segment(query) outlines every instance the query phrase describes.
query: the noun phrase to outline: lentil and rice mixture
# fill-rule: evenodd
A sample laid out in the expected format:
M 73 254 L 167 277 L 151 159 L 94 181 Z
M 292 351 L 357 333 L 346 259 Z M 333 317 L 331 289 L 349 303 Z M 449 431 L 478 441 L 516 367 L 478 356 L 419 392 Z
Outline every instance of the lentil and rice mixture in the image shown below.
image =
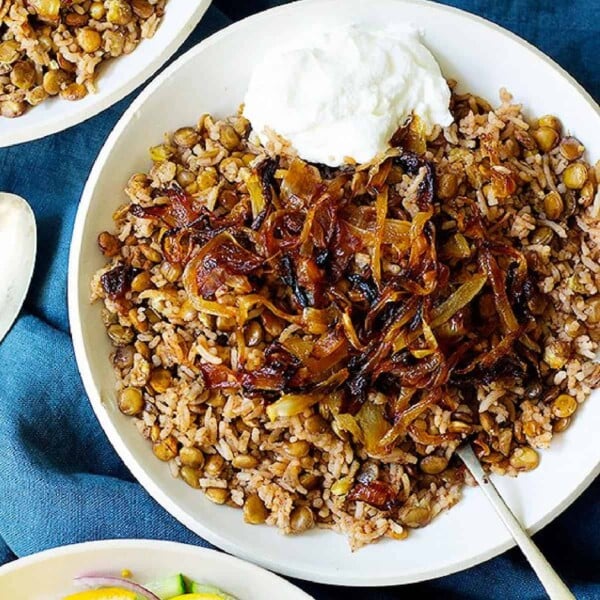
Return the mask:
M 153 37 L 164 12 L 165 0 L 0 0 L 0 116 L 11 118 L 22 116 L 30 108 L 53 96 L 72 101 L 81 99 L 96 89 L 97 68 L 104 61 L 132 52 L 143 39 Z
M 214 502 L 241 508 L 247 523 L 269 523 L 290 534 L 321 526 L 346 533 L 353 549 L 387 536 L 400 540 L 458 501 L 463 483 L 472 483 L 453 450 L 469 438 L 487 469 L 510 476 L 535 468 L 554 434 L 566 429 L 600 378 L 600 367 L 594 362 L 600 336 L 599 260 L 600 162 L 593 167 L 583 159 L 584 147 L 550 114 L 530 123 L 505 90 L 497 110 L 475 95 L 453 93 L 451 108 L 456 122 L 425 137 L 418 116 L 399 129 L 388 152 L 366 165 L 348 164 L 338 170 L 305 163 L 276 135 L 268 149 L 258 146 L 247 120 L 238 115 L 221 121 L 204 114 L 196 125 L 179 129 L 150 151 L 153 164 L 148 173 L 133 174 L 125 189 L 129 201 L 114 213 L 116 232 L 101 232 L 97 243 L 109 262 L 92 281 L 92 300 L 103 300 L 103 319 L 113 345 L 118 407 L 133 419 L 158 459 L 168 462 L 173 473 Z

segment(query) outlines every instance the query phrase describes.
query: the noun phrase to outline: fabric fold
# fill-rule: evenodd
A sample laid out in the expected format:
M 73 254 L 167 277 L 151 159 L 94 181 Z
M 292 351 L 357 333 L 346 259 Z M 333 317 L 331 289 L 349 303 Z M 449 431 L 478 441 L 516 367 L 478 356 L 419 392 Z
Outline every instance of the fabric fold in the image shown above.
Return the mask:
M 161 508 L 133 478 L 111 447 L 95 416 L 83 389 L 76 367 L 70 337 L 52 328 L 33 316 L 23 315 L 0 346 L 0 362 L 7 373 L 22 373 L 28 376 L 7 378 L 0 393 L 0 536 L 8 547 L 2 552 L 9 558 L 9 551 L 20 556 L 64 544 L 96 539 L 135 537 L 179 540 L 206 546 L 205 542 L 186 529 Z

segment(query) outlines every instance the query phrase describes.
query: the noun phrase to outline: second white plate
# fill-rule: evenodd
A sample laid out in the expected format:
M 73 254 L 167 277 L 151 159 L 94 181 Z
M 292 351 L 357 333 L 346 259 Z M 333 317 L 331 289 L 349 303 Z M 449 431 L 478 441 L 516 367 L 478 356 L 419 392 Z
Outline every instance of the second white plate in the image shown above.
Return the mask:
M 312 600 L 310 596 L 276 575 L 223 553 L 189 545 L 155 540 L 109 540 L 71 545 L 45 551 L 16 561 L 0 568 L 0 589 L 2 598 L 14 600 L 58 600 L 78 590 L 72 585 L 73 578 L 86 574 L 119 575 L 124 568 L 130 570 L 135 581 L 143 584 L 181 573 L 195 581 L 214 585 L 242 600 L 264 600 L 270 598 L 279 598 L 287 600 Z
M 0 148 L 37 139 L 66 129 L 90 118 L 119 101 L 147 79 L 166 62 L 189 35 L 201 19 L 211 3 L 211 0 L 169 0 L 162 21 L 153 37 L 142 41 L 132 53 L 107 62 L 100 67 L 101 71 L 97 84 L 97 92 L 89 95 L 77 102 L 70 102 L 54 98 L 46 101 L 36 107 L 29 110 L 22 116 L 14 119 L 0 118 Z

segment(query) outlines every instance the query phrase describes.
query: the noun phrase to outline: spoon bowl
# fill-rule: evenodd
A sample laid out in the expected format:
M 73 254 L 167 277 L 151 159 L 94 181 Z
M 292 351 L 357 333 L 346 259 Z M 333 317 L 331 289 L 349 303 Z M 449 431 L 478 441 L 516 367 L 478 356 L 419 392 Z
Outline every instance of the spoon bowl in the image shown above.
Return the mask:
M 35 219 L 33 212 L 26 200 L 14 194 L 0 192 L 0 255 L 4 258 L 0 263 L 0 342 L 10 329 L 20 311 L 29 288 L 34 268 L 37 245 L 37 239 Z

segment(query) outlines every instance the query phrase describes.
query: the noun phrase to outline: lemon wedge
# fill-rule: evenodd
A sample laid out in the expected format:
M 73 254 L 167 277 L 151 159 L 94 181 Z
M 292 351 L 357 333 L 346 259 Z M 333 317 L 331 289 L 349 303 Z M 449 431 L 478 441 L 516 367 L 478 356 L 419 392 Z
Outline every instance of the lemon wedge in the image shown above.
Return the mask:
M 98 589 L 84 591 L 72 594 L 62 599 L 64 600 L 136 600 L 137 596 L 135 592 L 115 587 L 107 587 Z

